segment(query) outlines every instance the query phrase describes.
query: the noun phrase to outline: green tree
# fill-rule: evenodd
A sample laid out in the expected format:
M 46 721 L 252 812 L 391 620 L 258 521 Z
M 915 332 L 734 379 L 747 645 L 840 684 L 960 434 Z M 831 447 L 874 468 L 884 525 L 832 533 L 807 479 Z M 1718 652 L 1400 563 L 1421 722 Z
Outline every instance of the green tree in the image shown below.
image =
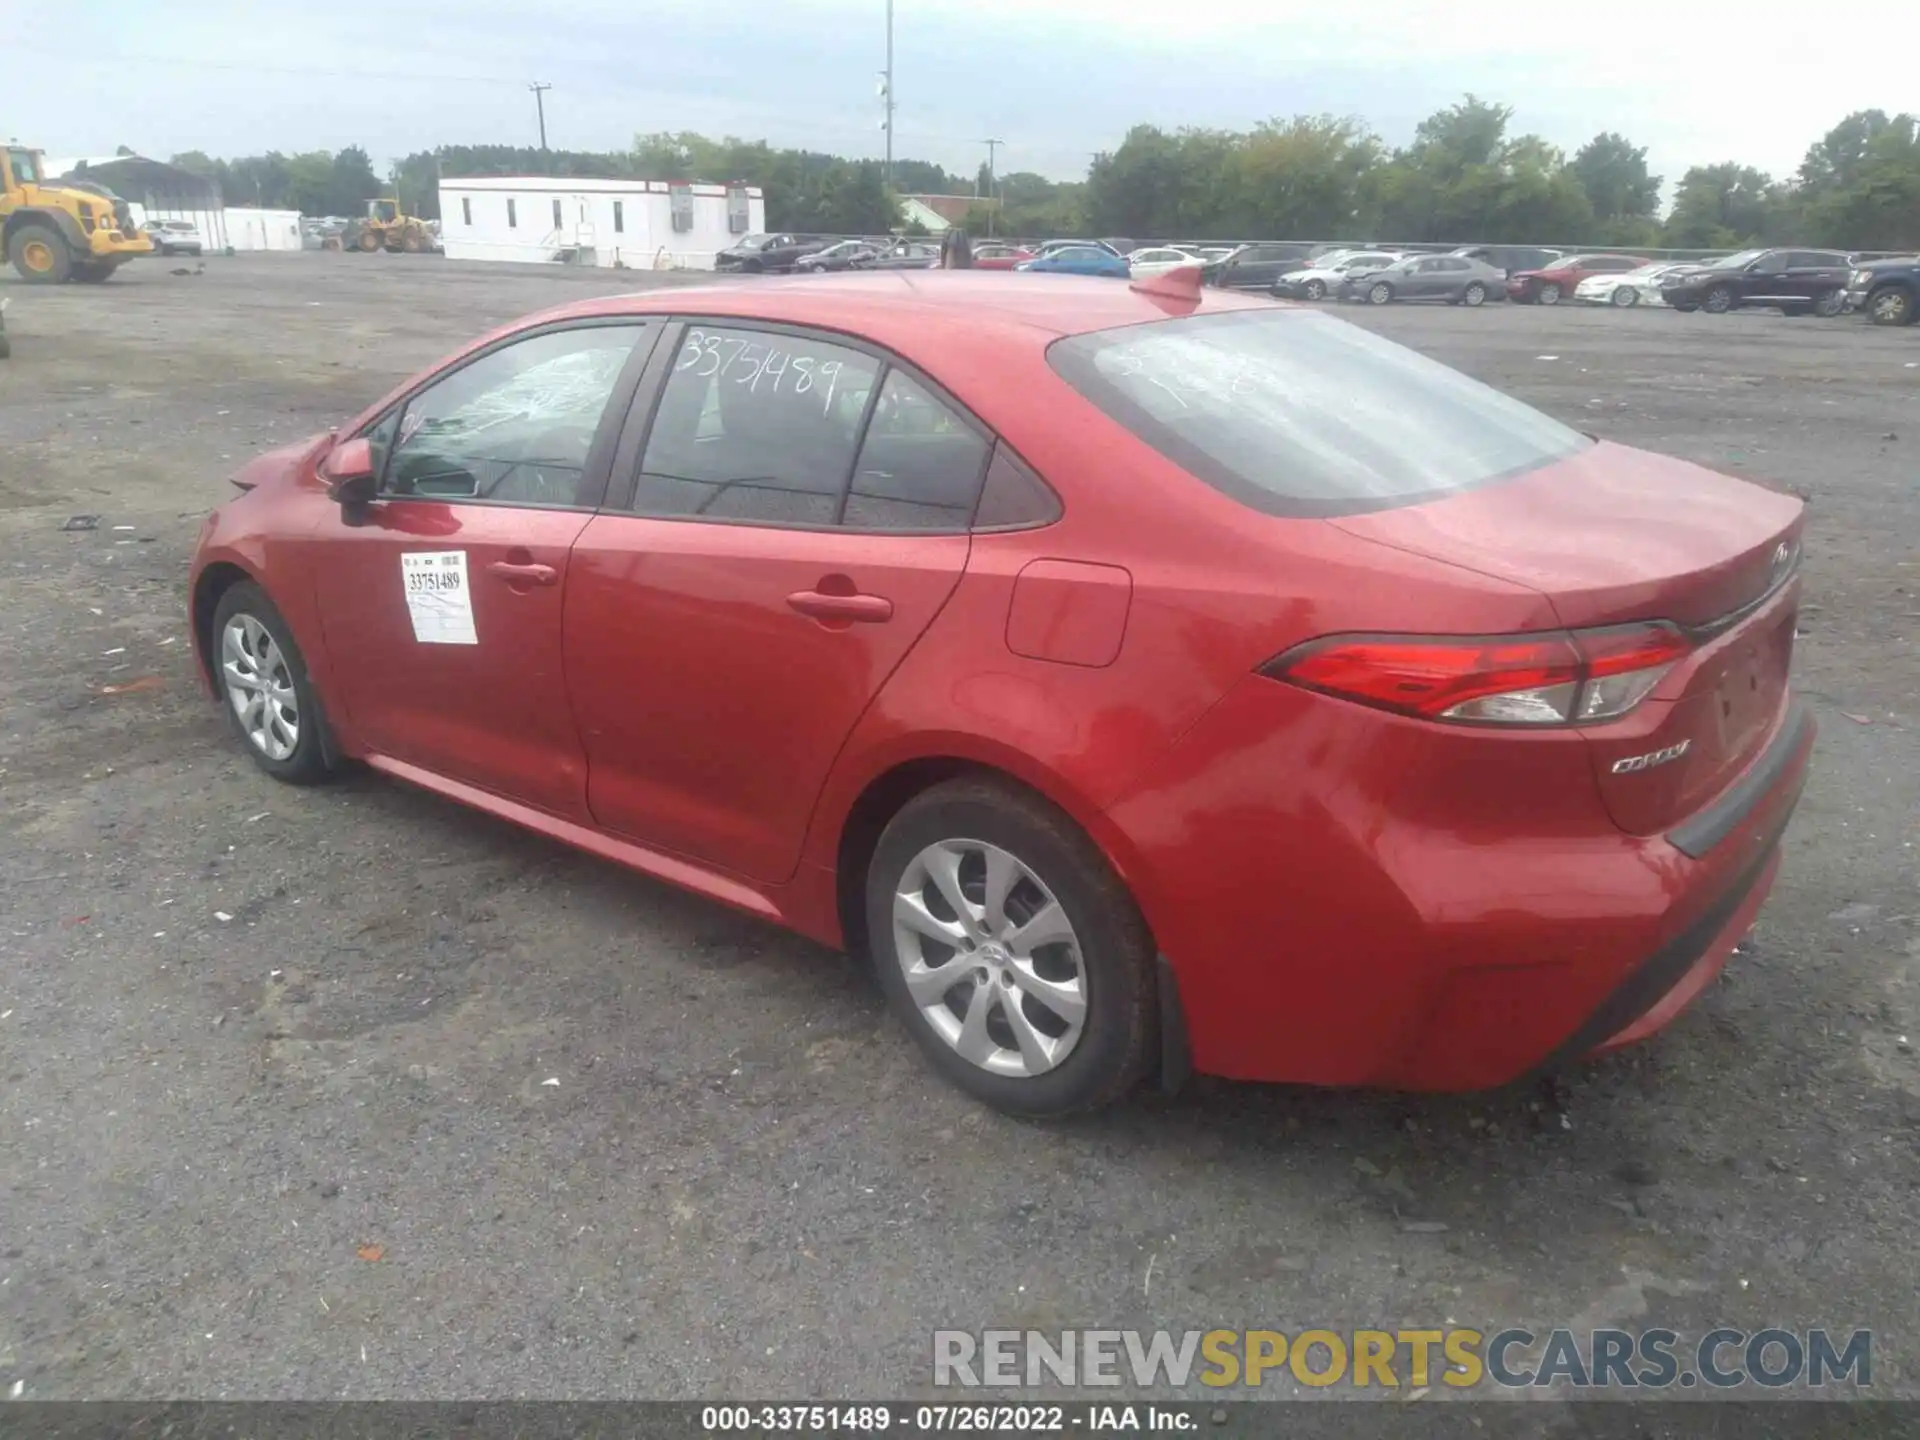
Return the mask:
M 1681 180 L 1664 230 L 1667 245 L 1678 248 L 1729 249 L 1760 243 L 1777 237 L 1789 198 L 1773 179 L 1757 169 L 1728 162 L 1691 168 Z
M 1568 167 L 1588 198 L 1593 215 L 1603 226 L 1650 219 L 1658 213 L 1661 185 L 1660 178 L 1651 174 L 1646 163 L 1646 148 L 1633 146 L 1626 138 L 1614 132 L 1602 132 L 1577 151 Z
M 362 214 L 367 199 L 380 195 L 385 188 L 374 172 L 367 151 L 357 146 L 348 146 L 333 156 L 323 213 L 349 215 Z M 408 192 L 403 196 L 408 213 L 421 213 L 413 207 L 423 198 Z

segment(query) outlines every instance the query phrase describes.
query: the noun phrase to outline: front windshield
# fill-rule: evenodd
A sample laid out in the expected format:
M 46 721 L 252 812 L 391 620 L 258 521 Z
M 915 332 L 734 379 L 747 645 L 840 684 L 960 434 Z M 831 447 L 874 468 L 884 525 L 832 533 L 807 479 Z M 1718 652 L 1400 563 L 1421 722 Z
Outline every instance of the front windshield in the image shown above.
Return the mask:
M 31 150 L 8 148 L 7 153 L 9 168 L 16 182 L 23 185 L 43 183 L 36 156 Z
M 1753 249 L 1736 253 L 1718 261 L 1702 263 L 1711 263 L 1717 268 L 1736 268 L 1751 263 L 1767 253 L 1764 249 Z

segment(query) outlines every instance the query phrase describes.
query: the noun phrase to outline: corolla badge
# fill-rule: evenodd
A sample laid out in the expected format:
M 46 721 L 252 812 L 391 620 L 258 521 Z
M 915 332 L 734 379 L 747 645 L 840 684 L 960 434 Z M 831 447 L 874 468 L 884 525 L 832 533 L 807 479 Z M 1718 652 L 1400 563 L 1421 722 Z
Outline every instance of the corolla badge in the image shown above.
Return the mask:
M 1615 774 L 1635 773 L 1659 766 L 1679 758 L 1689 750 L 1692 741 L 1688 739 L 1656 751 L 1619 760 L 1612 765 L 1611 772 Z
M 1791 563 L 1793 556 L 1793 548 L 1789 543 L 1783 541 L 1777 545 L 1772 557 L 1771 566 L 1772 577 L 1777 580 Z

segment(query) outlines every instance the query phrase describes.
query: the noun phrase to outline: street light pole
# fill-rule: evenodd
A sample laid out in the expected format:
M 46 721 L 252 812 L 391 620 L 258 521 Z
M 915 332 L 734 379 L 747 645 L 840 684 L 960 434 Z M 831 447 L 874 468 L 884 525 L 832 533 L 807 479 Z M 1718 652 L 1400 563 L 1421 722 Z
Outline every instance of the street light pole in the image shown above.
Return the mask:
M 540 147 L 543 152 L 548 149 L 547 137 L 544 119 L 544 93 L 554 88 L 550 83 L 540 82 L 533 82 L 528 85 L 528 89 L 535 94 L 539 125 Z
M 995 203 L 997 186 L 996 179 L 995 154 L 998 147 L 1007 142 L 996 138 L 989 138 L 984 141 L 989 151 L 987 166 L 988 170 L 988 191 L 987 200 L 988 236 L 992 236 L 994 232 L 995 216 Z
M 890 190 L 893 186 L 894 158 L 894 132 L 893 121 L 895 110 L 894 81 L 894 0 L 886 0 L 886 56 L 883 77 L 884 115 L 882 126 L 886 136 L 885 147 L 885 183 Z

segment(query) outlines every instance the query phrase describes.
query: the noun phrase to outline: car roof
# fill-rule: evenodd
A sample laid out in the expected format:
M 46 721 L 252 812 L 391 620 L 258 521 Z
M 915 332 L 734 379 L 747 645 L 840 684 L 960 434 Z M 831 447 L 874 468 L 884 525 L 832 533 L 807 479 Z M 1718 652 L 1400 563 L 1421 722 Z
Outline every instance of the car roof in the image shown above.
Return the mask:
M 1276 307 L 1272 300 L 1217 290 L 1203 290 L 1196 301 L 1170 300 L 1106 278 L 1060 276 L 1041 284 L 1011 273 L 961 270 L 833 275 L 796 283 L 784 280 L 668 288 L 581 300 L 513 325 L 597 316 L 682 314 L 749 319 L 847 331 L 912 357 L 955 337 L 990 330 L 1008 338 L 1024 334 L 1041 346 L 1056 337 L 1167 319 L 1178 315 Z

